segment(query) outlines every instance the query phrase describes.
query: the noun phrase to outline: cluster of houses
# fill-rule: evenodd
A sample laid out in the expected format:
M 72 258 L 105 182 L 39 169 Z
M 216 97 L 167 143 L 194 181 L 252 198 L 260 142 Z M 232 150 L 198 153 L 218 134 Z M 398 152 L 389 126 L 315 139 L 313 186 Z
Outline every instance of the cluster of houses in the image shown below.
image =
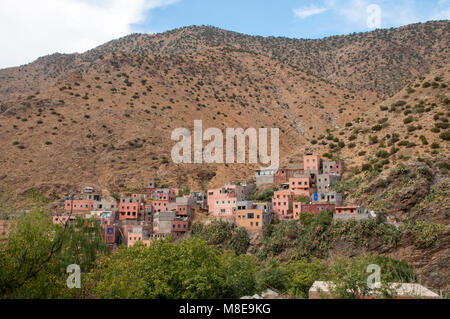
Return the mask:
M 357 206 L 343 205 L 343 195 L 333 190 L 333 186 L 340 180 L 344 170 L 344 163 L 340 161 L 322 161 L 318 155 L 305 154 L 302 163 L 290 164 L 277 170 L 258 170 L 251 182 L 229 183 L 220 188 L 207 190 L 207 193 L 197 192 L 183 193 L 177 189 L 161 188 L 154 182 L 150 182 L 145 188 L 135 193 L 126 194 L 114 199 L 104 197 L 92 187 L 85 187 L 81 192 L 66 199 L 64 203 L 64 212 L 53 215 L 53 222 L 62 224 L 73 221 L 78 217 L 97 222 L 101 227 L 104 240 L 111 249 L 123 244 L 129 247 L 141 242 L 148 247 L 153 240 L 172 236 L 177 238 L 189 233 L 194 212 L 199 211 L 206 213 L 213 219 L 226 220 L 250 231 L 261 230 L 274 219 L 283 220 L 299 220 L 302 214 L 307 213 L 316 215 L 323 211 L 331 211 L 335 219 L 354 219 L 358 220 L 376 217 L 375 213 Z M 256 189 L 274 189 L 273 198 L 262 201 L 251 200 Z M 10 226 L 9 222 L 0 222 L 0 235 L 6 235 Z
M 64 203 L 64 212 L 52 216 L 54 224 L 73 222 L 79 217 L 91 222 L 100 224 L 101 236 L 112 251 L 120 245 L 132 246 L 139 242 L 148 247 L 152 241 L 166 238 L 168 236 L 179 238 L 188 233 L 190 229 L 193 215 L 198 211 L 205 213 L 213 219 L 226 220 L 250 231 L 260 231 L 274 219 L 283 220 L 300 220 L 302 214 L 316 215 L 323 211 L 333 212 L 333 219 L 353 219 L 357 220 L 375 218 L 376 213 L 355 205 L 343 205 L 343 196 L 332 187 L 339 182 L 344 171 L 344 163 L 340 161 L 322 161 L 318 155 L 305 154 L 302 163 L 290 164 L 277 170 L 257 170 L 254 178 L 251 182 L 229 183 L 220 188 L 207 190 L 207 193 L 195 192 L 185 193 L 176 189 L 158 187 L 155 182 L 151 182 L 139 192 L 123 195 L 115 199 L 108 199 L 104 197 L 92 187 L 85 187 L 80 194 L 68 197 Z M 421 298 L 438 299 L 438 295 L 417 284 L 395 284 L 396 298 Z M 330 283 L 316 281 L 309 291 L 309 299 L 332 298 Z M 253 200 L 256 189 L 274 189 L 273 198 L 262 201 Z M 5 239 L 10 230 L 12 221 L 0 218 L 0 240 Z M 363 298 L 376 298 L 376 295 Z
M 81 193 L 66 199 L 64 205 L 64 214 L 53 215 L 53 222 L 64 224 L 69 218 L 73 220 L 81 216 L 88 220 L 96 220 L 101 227 L 105 242 L 112 249 L 122 244 L 129 247 L 141 242 L 148 247 L 153 240 L 165 238 L 169 235 L 179 237 L 187 233 L 190 229 L 192 215 L 195 209 L 206 209 L 206 197 L 201 193 L 193 193 L 181 196 L 179 189 L 159 188 L 154 182 L 150 182 L 142 192 L 120 196 L 119 200 L 109 200 L 105 198 L 92 187 L 85 187 Z

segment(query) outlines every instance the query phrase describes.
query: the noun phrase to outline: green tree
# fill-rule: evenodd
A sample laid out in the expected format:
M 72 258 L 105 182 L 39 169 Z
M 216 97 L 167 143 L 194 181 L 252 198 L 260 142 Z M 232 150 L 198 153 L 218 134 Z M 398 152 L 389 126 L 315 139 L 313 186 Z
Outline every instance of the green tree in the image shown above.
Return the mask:
M 88 275 L 85 296 L 100 298 L 157 298 L 182 299 L 227 298 L 236 298 L 244 294 L 254 293 L 256 264 L 253 256 L 236 256 L 235 252 L 227 251 L 223 252 L 197 237 L 175 243 L 168 240 L 152 242 L 149 249 L 140 244 L 130 248 L 122 247 L 109 256 L 104 257 L 97 263 L 97 267 Z
M 231 239 L 230 247 L 235 251 L 237 255 L 245 254 L 247 251 L 250 244 L 250 239 L 247 230 L 242 227 L 237 229 L 233 232 Z
M 86 227 L 78 223 L 71 225 L 67 224 L 63 226 L 53 224 L 50 215 L 39 209 L 34 209 L 28 213 L 23 214 L 15 220 L 15 224 L 6 241 L 0 248 L 0 297 L 9 298 L 53 298 L 76 297 L 78 293 L 77 289 L 69 290 L 66 284 L 67 275 L 66 266 L 76 263 L 80 266 L 82 272 L 88 271 L 93 264 L 98 253 L 107 252 L 106 248 L 101 242 L 101 237 L 95 236 L 97 227 Z
M 405 261 L 398 261 L 385 256 L 379 256 L 367 254 L 363 254 L 354 258 L 337 258 L 333 263 L 330 270 L 331 281 L 334 285 L 331 290 L 332 295 L 336 298 L 349 299 L 357 299 L 371 295 L 376 295 L 380 298 L 391 298 L 395 297 L 395 291 L 391 284 L 394 283 L 415 282 L 416 278 L 414 272 Z M 381 282 L 379 287 L 371 289 L 367 283 L 367 278 L 371 274 L 367 272 L 367 267 L 372 264 L 380 267 L 381 272 L 380 276 Z

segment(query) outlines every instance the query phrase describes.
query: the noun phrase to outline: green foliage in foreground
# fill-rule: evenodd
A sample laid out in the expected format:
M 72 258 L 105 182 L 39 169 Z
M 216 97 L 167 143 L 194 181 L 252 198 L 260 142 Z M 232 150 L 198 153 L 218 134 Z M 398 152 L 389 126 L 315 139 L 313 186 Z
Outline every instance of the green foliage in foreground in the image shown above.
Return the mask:
M 254 293 L 256 283 L 254 274 L 256 270 L 256 260 L 253 256 L 247 255 L 236 256 L 235 252 L 227 251 L 222 251 L 197 238 L 176 243 L 168 241 L 155 241 L 148 249 L 140 245 L 130 248 L 122 248 L 110 256 L 99 260 L 97 268 L 86 278 L 90 296 L 100 298 L 237 298 L 250 293 Z
M 199 223 L 193 225 L 191 231 L 191 235 L 203 239 L 208 243 L 222 249 L 232 249 L 238 254 L 245 254 L 249 248 L 250 242 L 249 236 L 245 228 L 237 228 L 235 225 L 225 221 L 215 220 L 208 225 L 204 225 Z
M 383 224 L 361 223 L 354 225 L 350 223 L 337 226 L 331 220 L 329 212 L 324 212 L 304 225 L 293 222 L 286 222 L 270 225 L 265 231 L 265 241 L 263 249 L 266 253 L 264 257 L 245 254 L 248 236 L 244 230 L 231 227 L 228 223 L 216 222 L 208 226 L 197 225 L 191 238 L 175 242 L 170 239 L 153 242 L 148 248 L 139 243 L 131 248 L 122 247 L 110 254 L 99 241 L 98 230 L 95 226 L 80 221 L 64 230 L 62 226 L 53 225 L 48 215 L 40 211 L 34 211 L 18 219 L 17 227 L 0 247 L 0 298 L 227 298 L 236 298 L 261 292 L 269 287 L 294 298 L 307 298 L 309 289 L 315 280 L 326 280 L 336 283 L 335 296 L 343 298 L 357 298 L 366 291 L 367 267 L 370 263 L 380 265 L 382 282 L 408 282 L 416 280 L 414 273 L 406 263 L 382 256 L 362 255 L 352 258 L 340 258 L 333 260 L 320 259 L 332 238 L 347 238 L 351 235 L 357 243 L 369 232 L 389 233 Z M 82 270 L 81 289 L 68 289 L 66 285 L 66 266 L 73 263 L 79 264 Z M 289 259 L 280 259 L 281 254 L 289 250 L 293 251 Z M 390 297 L 392 293 L 383 287 L 381 296 Z
M 330 267 L 330 276 L 335 286 L 330 290 L 335 298 L 346 299 L 356 299 L 373 293 L 377 294 L 379 298 L 395 298 L 395 290 L 388 284 L 393 283 L 408 283 L 416 281 L 416 277 L 413 271 L 406 262 L 394 260 L 388 257 L 364 254 L 356 258 L 336 258 Z M 368 275 L 367 269 L 368 265 L 376 265 L 380 266 L 381 272 L 381 285 L 373 290 L 368 287 L 367 283 Z
M 66 267 L 71 264 L 79 264 L 82 271 L 87 271 L 93 266 L 98 254 L 108 252 L 107 247 L 101 242 L 98 225 L 89 225 L 81 220 L 65 228 L 59 225 L 54 225 L 49 215 L 37 209 L 19 217 L 15 221 L 15 226 L 5 242 L 0 242 L 0 298 L 54 298 L 71 297 L 77 291 L 68 291 L 66 284 Z

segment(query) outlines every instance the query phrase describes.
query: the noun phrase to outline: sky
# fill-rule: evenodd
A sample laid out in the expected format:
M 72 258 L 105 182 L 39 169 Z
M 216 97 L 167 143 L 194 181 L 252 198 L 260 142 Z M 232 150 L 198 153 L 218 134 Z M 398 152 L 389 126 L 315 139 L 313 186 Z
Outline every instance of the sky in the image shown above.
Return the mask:
M 434 20 L 450 20 L 450 0 L 0 0 L 0 37 L 2 45 L 0 52 L 0 68 L 17 66 L 32 62 L 38 57 L 57 52 L 62 53 L 84 52 L 108 41 L 133 33 L 156 33 L 191 25 L 211 25 L 233 31 L 253 35 L 316 39 L 328 36 L 369 31 L 379 28 L 387 28 Z

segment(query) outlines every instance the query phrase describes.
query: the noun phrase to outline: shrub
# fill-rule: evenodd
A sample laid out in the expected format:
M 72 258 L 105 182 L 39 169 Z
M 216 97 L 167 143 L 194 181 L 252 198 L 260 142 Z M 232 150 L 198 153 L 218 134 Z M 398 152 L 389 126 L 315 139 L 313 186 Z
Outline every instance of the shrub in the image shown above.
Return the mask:
M 439 164 L 438 162 L 438 167 L 442 169 L 445 169 L 450 170 L 450 163 L 444 162 L 440 162 Z
M 389 157 L 389 152 L 385 150 L 381 150 L 377 152 L 376 156 L 380 158 L 384 158 L 384 159 Z
M 410 117 L 405 118 L 403 122 L 405 123 L 403 124 L 408 124 L 414 121 L 414 119 L 411 115 Z
M 420 138 L 422 142 L 423 145 L 428 145 L 429 144 L 425 136 L 421 135 Z
M 369 144 L 372 145 L 378 143 L 378 137 L 376 136 L 370 136 L 369 139 Z
M 439 135 L 440 138 L 446 141 L 450 140 L 450 129 L 444 132 Z
M 383 126 L 379 124 L 378 124 L 372 127 L 373 132 L 374 131 L 381 131 L 383 128 Z
M 244 228 L 239 228 L 232 234 L 230 242 L 230 247 L 235 251 L 237 255 L 245 254 L 247 251 L 250 245 L 250 239 L 246 229 Z
M 435 142 L 434 141 L 431 145 L 431 149 L 439 149 L 440 147 L 439 143 Z

